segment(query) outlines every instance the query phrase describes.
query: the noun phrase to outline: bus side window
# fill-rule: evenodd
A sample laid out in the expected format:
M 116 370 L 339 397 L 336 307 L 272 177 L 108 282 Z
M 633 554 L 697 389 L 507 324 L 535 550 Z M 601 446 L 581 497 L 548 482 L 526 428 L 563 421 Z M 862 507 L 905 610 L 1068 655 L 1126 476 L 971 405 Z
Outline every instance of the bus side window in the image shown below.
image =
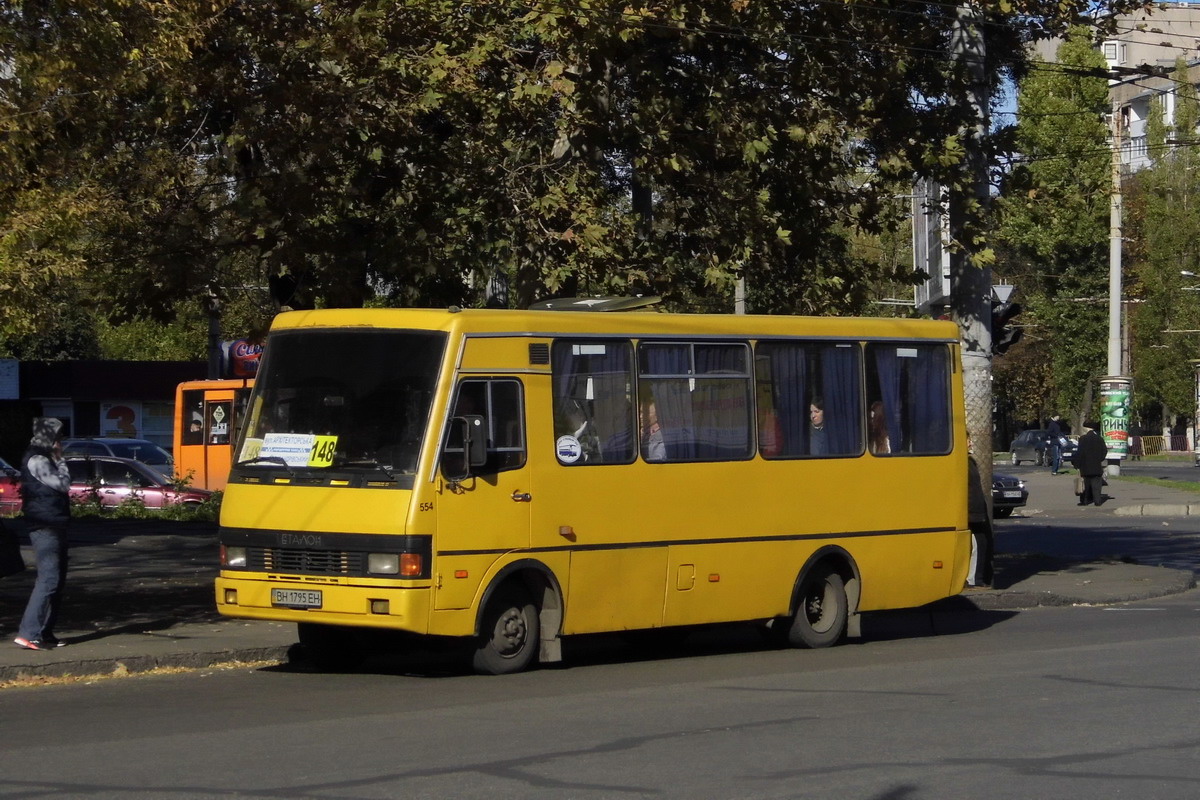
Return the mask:
M 828 343 L 785 341 L 760 341 L 756 349 L 755 365 L 759 408 L 759 451 L 764 458 L 850 457 L 862 454 L 861 416 L 860 347 L 855 343 Z
M 183 427 L 181 435 L 181 445 L 198 445 L 204 443 L 204 432 L 203 428 L 204 412 L 204 390 L 187 390 L 182 393 L 182 400 L 183 410 L 181 423 Z
M 552 373 L 555 447 L 558 462 L 565 466 L 632 463 L 638 450 L 632 398 L 632 344 L 627 340 L 610 340 L 598 341 L 559 339 L 552 344 Z
M 643 457 L 649 461 L 724 461 L 750 458 L 753 454 L 753 395 L 749 345 L 743 342 L 672 342 L 642 341 L 638 348 L 638 393 L 642 422 Z
M 944 345 L 911 343 L 899 344 L 868 344 L 867 355 L 868 432 L 872 452 L 876 454 L 937 455 L 948 453 L 951 448 L 950 381 L 950 349 Z
M 468 474 L 465 465 L 466 456 L 461 436 L 461 427 L 453 422 L 454 418 L 477 415 L 483 417 L 486 430 L 487 446 L 487 462 L 469 471 L 478 474 L 490 474 L 522 467 L 525 462 L 525 434 L 522 384 L 516 379 L 497 378 L 493 379 L 471 379 L 460 382 L 452 407 L 442 459 L 442 470 L 448 476 Z

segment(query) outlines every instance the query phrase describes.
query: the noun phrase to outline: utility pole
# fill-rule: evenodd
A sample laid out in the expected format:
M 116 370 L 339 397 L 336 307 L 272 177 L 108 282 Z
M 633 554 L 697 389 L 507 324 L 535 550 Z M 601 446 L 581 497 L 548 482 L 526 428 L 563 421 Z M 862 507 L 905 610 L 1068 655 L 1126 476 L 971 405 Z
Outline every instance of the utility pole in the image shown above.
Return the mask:
M 963 137 L 971 186 L 969 191 L 952 191 L 950 197 L 950 233 L 953 244 L 950 263 L 951 309 L 960 332 L 965 399 L 966 424 L 983 487 L 991 487 L 993 445 L 992 441 L 993 413 L 991 382 L 992 337 L 991 324 L 992 277 L 990 266 L 976 259 L 978 244 L 973 238 L 979 229 L 969 223 L 972 218 L 977 221 L 989 195 L 987 167 L 983 146 L 988 127 L 988 91 L 981 17 L 976 7 L 968 2 L 958 6 L 951 41 L 951 53 L 963 66 L 968 77 L 967 87 L 958 101 L 970 111 L 970 121 L 964 128 Z M 985 491 L 989 514 L 991 510 L 991 491 Z
M 1108 376 L 1123 375 L 1121 352 L 1122 237 L 1122 194 L 1120 164 L 1121 134 L 1119 102 L 1114 98 L 1110 123 L 1112 144 L 1111 163 L 1110 221 L 1108 338 L 1107 363 Z
M 1128 430 L 1132 380 L 1126 374 L 1126 366 L 1122 358 L 1122 242 L 1121 129 L 1121 110 L 1119 101 L 1114 98 L 1110 122 L 1112 145 L 1111 171 L 1110 214 L 1109 294 L 1107 375 L 1101 379 L 1100 390 L 1102 403 L 1101 434 L 1109 450 L 1108 473 L 1115 476 L 1120 474 L 1121 461 L 1128 452 Z

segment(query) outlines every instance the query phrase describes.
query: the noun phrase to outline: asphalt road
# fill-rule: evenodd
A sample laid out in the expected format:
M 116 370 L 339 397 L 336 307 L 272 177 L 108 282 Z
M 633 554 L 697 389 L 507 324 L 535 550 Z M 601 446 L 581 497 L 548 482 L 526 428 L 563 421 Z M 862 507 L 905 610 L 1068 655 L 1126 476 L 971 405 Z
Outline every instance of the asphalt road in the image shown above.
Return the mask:
M 863 642 L 823 651 L 766 650 L 746 640 L 746 631 L 717 631 L 672 649 L 643 654 L 600 639 L 581 642 L 566 667 L 497 678 L 464 675 L 431 659 L 376 662 L 368 672 L 328 676 L 285 667 L 197 673 L 6 691 L 0 695 L 0 797 L 111 798 L 836 798 L 850 800 L 968 797 L 1009 798 L 1193 798 L 1200 794 L 1200 748 L 1195 699 L 1200 688 L 1200 592 L 1115 607 L 949 615 L 942 622 L 916 612 L 880 616 Z

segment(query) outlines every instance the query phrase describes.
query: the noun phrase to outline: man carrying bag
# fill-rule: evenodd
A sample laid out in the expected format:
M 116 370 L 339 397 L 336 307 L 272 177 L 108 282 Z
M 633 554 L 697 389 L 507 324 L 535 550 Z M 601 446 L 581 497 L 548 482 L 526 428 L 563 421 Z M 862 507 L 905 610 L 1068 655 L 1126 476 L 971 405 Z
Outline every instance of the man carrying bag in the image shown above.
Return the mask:
M 1083 424 L 1087 432 L 1080 438 L 1077 451 L 1072 461 L 1079 471 L 1079 478 L 1077 482 L 1077 493 L 1080 497 L 1079 505 L 1087 505 L 1091 503 L 1099 507 L 1103 501 L 1103 478 L 1104 466 L 1107 456 L 1107 447 L 1098 432 L 1099 424 L 1094 421 L 1088 421 Z

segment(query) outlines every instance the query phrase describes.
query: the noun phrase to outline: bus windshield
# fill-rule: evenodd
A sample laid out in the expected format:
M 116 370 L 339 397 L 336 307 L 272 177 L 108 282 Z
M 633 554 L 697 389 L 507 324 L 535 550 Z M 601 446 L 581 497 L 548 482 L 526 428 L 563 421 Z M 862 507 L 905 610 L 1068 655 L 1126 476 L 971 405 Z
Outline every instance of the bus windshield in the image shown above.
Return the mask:
M 250 413 L 238 452 L 237 467 L 285 468 L 289 470 L 360 469 L 413 474 L 428 423 L 433 394 L 447 336 L 439 332 L 307 329 L 272 333 L 256 383 Z

